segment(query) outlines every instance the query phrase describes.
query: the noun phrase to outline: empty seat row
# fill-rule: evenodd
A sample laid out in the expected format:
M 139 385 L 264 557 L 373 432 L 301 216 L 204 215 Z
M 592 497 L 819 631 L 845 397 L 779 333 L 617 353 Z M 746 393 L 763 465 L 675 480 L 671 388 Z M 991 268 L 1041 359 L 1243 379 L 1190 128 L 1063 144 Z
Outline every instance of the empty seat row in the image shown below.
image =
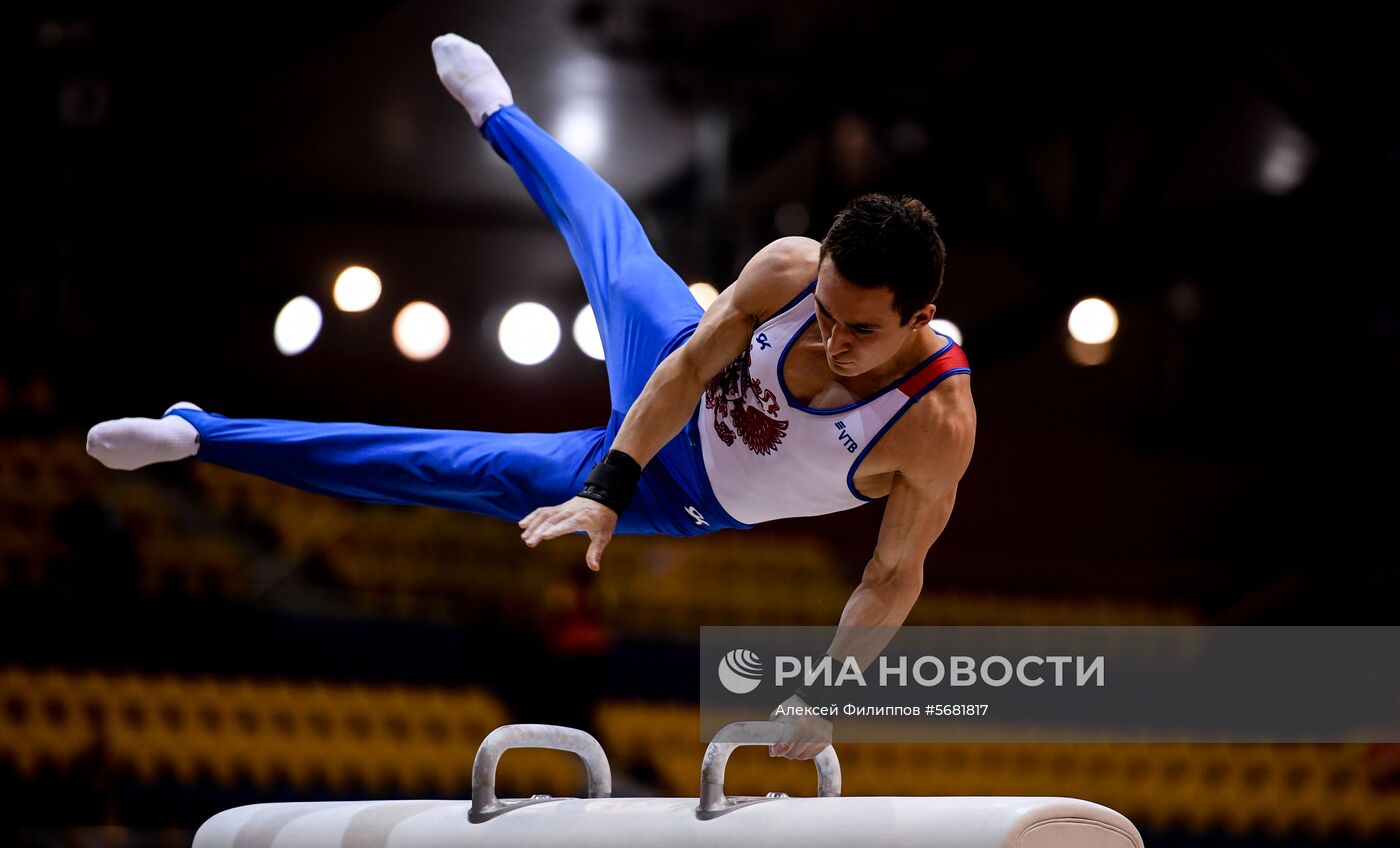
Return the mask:
M 0 669 L 0 758 L 25 778 L 45 769 L 63 772 L 88 757 L 148 783 L 169 778 L 187 784 L 210 782 L 220 785 L 288 786 L 309 791 L 318 788 L 375 792 L 429 791 L 459 794 L 470 789 L 471 760 L 483 736 L 509 720 L 500 702 L 486 690 L 157 675 L 11 666 Z M 563 794 L 580 785 L 576 765 L 566 754 L 514 751 L 502 762 L 501 785 Z

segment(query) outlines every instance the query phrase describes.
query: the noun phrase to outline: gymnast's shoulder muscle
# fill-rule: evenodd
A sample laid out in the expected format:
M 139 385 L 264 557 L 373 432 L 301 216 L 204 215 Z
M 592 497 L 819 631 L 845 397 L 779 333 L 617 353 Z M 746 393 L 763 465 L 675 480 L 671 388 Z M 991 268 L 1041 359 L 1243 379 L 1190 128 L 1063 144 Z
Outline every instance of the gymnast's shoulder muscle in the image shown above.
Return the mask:
M 704 313 L 691 339 L 677 350 L 680 365 L 699 383 L 704 384 L 748 348 L 755 328 L 788 303 L 816 276 L 816 253 L 798 240 L 784 238 L 769 244 L 753 256 L 745 265 L 736 281 L 722 292 Z
M 817 275 L 820 242 L 800 236 L 778 238 L 758 251 L 746 264 L 735 283 L 726 290 L 734 307 L 750 317 L 755 328 L 791 302 Z
M 956 484 L 968 466 L 974 444 L 977 418 L 968 374 L 955 374 L 943 380 L 941 384 L 918 400 L 884 438 L 890 449 L 889 463 L 905 477 L 941 488 Z

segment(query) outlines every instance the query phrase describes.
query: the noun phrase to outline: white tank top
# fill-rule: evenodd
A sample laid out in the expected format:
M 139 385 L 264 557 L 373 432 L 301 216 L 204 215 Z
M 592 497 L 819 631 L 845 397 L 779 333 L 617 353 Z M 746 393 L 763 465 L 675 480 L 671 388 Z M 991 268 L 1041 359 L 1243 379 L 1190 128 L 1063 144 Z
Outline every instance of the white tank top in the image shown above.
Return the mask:
M 877 441 L 917 400 L 951 374 L 970 373 L 965 355 L 951 339 L 930 329 L 942 341 L 937 352 L 892 384 L 857 402 L 836 408 L 810 408 L 793 399 L 781 374 L 791 345 L 815 322 L 815 279 L 800 295 L 755 330 L 749 349 L 709 382 L 699 413 L 701 451 L 708 479 L 720 505 L 736 520 L 749 524 L 790 517 L 826 514 L 855 507 L 874 499 L 859 494 L 854 485 L 855 472 Z

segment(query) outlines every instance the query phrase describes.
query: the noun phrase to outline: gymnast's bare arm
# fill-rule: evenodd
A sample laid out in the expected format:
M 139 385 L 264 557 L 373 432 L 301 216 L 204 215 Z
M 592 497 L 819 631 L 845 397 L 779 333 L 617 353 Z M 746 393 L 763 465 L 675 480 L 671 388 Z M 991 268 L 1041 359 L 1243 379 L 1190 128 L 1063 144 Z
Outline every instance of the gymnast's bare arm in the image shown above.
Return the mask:
M 970 461 L 975 437 L 976 417 L 966 375 L 954 375 L 919 401 L 885 438 L 895 437 L 899 468 L 894 474 L 875 549 L 859 585 L 845 607 L 840 623 L 841 627 L 896 627 L 901 625 L 921 592 L 924 561 L 931 547 L 946 526 L 954 504 L 957 487 Z M 873 661 L 883 647 L 861 651 L 854 645 L 841 656 L 856 656 L 863 668 Z M 837 641 L 832 649 L 846 647 Z
M 966 375 L 954 375 L 923 397 L 885 438 L 894 438 L 899 464 L 893 478 L 874 553 L 865 568 L 861 582 L 847 602 L 828 654 L 838 662 L 854 656 L 862 670 L 872 663 L 907 616 L 921 592 L 925 558 L 950 518 L 959 482 L 969 464 L 974 442 L 976 418 Z M 771 746 L 770 755 L 809 760 L 826 747 L 831 727 L 821 717 L 806 717 L 792 722 L 798 725 L 787 737 L 818 741 L 783 743 Z
M 727 288 L 706 311 L 693 336 L 659 365 L 624 419 L 612 448 L 624 452 L 644 467 L 688 422 L 709 381 L 749 347 L 754 329 L 783 306 L 809 283 L 812 275 L 810 239 L 791 237 L 774 241 L 750 258 L 735 283 Z M 532 548 L 541 541 L 578 531 L 586 531 L 592 540 L 586 557 L 589 569 L 599 570 L 602 551 L 610 540 L 618 518 L 617 513 L 596 501 L 576 496 L 561 505 L 538 508 L 519 522 L 524 542 Z

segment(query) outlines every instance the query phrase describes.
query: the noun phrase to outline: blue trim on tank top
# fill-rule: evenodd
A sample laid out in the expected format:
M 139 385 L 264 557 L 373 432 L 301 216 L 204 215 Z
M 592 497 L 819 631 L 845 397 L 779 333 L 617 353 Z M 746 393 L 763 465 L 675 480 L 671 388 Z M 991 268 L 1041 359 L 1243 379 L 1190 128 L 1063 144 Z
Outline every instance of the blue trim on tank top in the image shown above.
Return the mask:
M 755 526 L 737 520 L 725 510 L 714 490 L 705 464 L 700 431 L 704 399 L 702 395 L 688 422 L 679 435 L 686 440 L 698 478 L 696 482 L 701 491 L 696 493 L 704 501 L 705 515 L 713 529 L 730 529 L 747 530 Z M 755 329 L 755 336 L 774 321 L 801 303 L 814 289 L 818 279 L 813 279 L 804 289 Z M 679 334 L 667 347 L 663 353 L 662 359 L 688 341 L 693 335 L 698 326 L 692 326 Z
M 910 398 L 884 425 L 868 443 L 853 463 L 847 475 L 847 486 L 852 495 L 866 503 L 878 499 L 865 496 L 854 487 L 854 475 L 860 464 L 878 441 L 913 405 L 919 399 L 949 377 L 956 374 L 971 373 L 970 368 L 962 367 L 951 369 L 940 375 Z
M 777 367 L 778 381 L 790 408 L 816 415 L 831 415 L 844 413 L 858 408 L 880 397 L 903 384 L 952 347 L 954 343 L 952 339 L 929 327 L 934 333 L 947 341 L 945 345 L 894 382 L 867 397 L 845 406 L 836 408 L 812 408 L 798 402 L 792 397 L 785 380 L 784 373 L 786 360 L 795 341 L 803 335 L 816 319 L 815 312 L 789 340 L 780 356 Z
M 798 305 L 813 291 L 818 280 L 814 279 L 800 292 L 796 296 L 757 327 L 754 332 L 755 335 L 762 331 L 771 323 Z

